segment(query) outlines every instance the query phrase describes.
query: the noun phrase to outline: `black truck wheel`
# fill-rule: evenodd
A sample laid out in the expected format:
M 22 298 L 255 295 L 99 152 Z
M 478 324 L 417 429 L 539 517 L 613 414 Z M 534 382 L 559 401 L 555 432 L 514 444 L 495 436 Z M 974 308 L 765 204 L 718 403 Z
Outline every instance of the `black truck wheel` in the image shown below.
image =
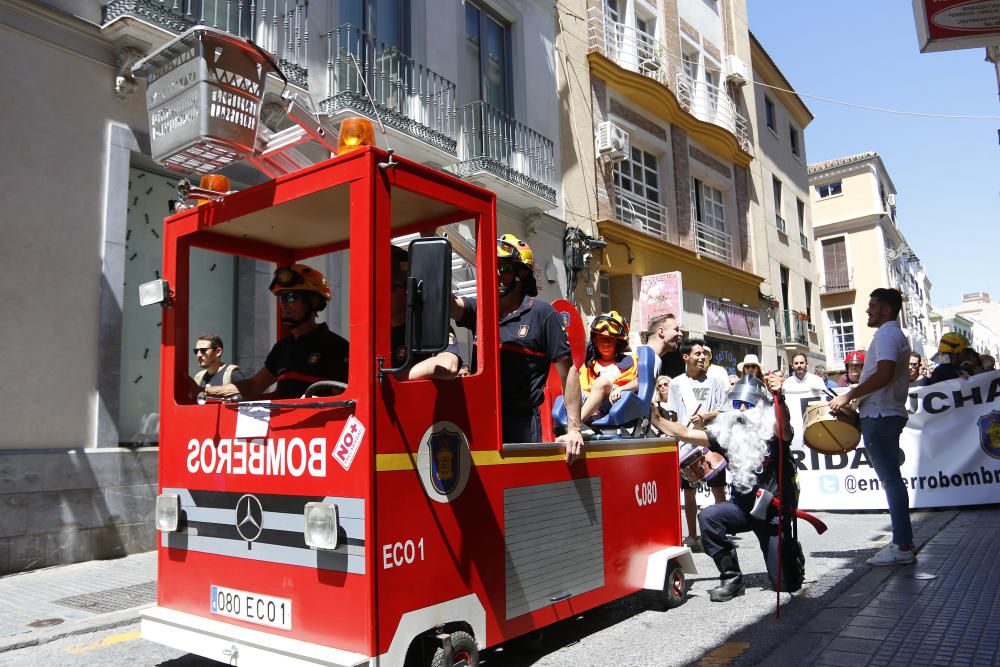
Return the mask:
M 478 667 L 479 661 L 478 646 L 471 635 L 462 631 L 457 631 L 450 634 L 450 640 L 452 652 L 451 661 L 446 661 L 444 647 L 440 647 L 435 651 L 430 667 Z
M 663 590 L 658 592 L 658 598 L 662 605 L 667 609 L 672 609 L 681 606 L 686 601 L 687 597 L 686 577 L 682 568 L 676 561 L 669 561 L 664 583 Z

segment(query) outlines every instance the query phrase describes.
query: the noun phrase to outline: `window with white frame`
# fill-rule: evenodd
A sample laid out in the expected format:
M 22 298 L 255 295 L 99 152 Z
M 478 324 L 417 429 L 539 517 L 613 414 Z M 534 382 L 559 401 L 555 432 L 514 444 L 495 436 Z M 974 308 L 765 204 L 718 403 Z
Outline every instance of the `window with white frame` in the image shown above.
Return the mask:
M 817 193 L 820 199 L 842 194 L 842 181 L 838 180 L 825 184 L 816 186 Z
M 841 308 L 828 311 L 828 320 L 831 337 L 833 358 L 838 362 L 842 362 L 849 351 L 855 350 L 855 333 L 852 312 L 851 308 Z
M 636 41 L 639 63 L 644 72 L 649 75 L 667 65 L 661 61 L 656 39 L 656 22 L 653 14 L 643 15 L 637 5 L 635 18 L 636 30 Z
M 633 144 L 628 158 L 616 164 L 613 173 L 615 192 L 616 217 L 619 221 L 655 234 L 662 234 L 664 230 L 664 210 L 661 204 L 661 197 L 657 156 Z
M 716 111 L 718 108 L 720 73 L 721 66 L 717 63 L 706 59 L 705 66 L 705 78 L 707 86 L 707 98 L 710 110 Z
M 604 13 L 607 18 L 616 23 L 621 23 L 621 14 L 619 0 L 604 0 Z
M 703 224 L 707 225 L 720 232 L 726 232 L 725 209 L 722 191 L 706 184 L 697 178 L 692 178 L 692 194 L 695 220 Z
M 782 215 L 782 182 L 776 177 L 772 177 L 772 187 L 775 215 L 775 222 L 777 229 L 783 233 L 787 233 L 786 223 Z

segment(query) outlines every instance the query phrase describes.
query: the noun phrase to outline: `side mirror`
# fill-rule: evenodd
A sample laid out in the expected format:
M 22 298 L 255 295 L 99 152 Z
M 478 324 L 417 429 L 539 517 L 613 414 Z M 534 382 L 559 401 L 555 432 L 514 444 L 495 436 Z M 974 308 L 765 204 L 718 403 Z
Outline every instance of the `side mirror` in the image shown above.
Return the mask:
M 407 336 L 412 352 L 433 354 L 445 350 L 449 341 L 449 322 L 452 291 L 451 284 L 452 248 L 449 239 L 438 237 L 417 238 L 409 243 L 409 276 L 407 288 L 408 310 L 407 323 Z

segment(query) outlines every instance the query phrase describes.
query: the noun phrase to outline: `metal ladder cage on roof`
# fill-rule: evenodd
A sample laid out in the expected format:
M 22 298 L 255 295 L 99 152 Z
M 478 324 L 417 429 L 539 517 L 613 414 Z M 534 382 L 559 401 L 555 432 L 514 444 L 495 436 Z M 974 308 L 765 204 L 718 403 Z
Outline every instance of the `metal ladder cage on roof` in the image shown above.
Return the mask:
M 296 96 L 283 91 L 281 97 L 286 113 L 298 126 L 273 135 L 260 125 L 260 117 L 267 75 L 272 72 L 284 80 L 284 76 L 268 54 L 251 42 L 225 32 L 204 26 L 195 26 L 155 51 L 134 66 L 133 75 L 147 80 L 146 102 L 149 116 L 152 160 L 177 173 L 202 175 L 217 171 L 238 161 L 247 160 L 271 178 L 312 164 L 293 149 L 300 143 L 314 139 L 330 151 L 336 150 L 327 138 L 329 133 L 314 114 L 296 101 Z

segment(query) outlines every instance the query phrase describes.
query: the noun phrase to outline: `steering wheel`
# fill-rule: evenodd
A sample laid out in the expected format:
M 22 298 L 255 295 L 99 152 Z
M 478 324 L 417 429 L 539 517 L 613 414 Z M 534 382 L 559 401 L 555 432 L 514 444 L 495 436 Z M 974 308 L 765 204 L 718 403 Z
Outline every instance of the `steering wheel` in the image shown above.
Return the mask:
M 334 396 L 343 393 L 347 388 L 346 384 L 338 381 L 328 380 L 324 380 L 313 383 L 305 391 L 302 397 L 325 396 Z

